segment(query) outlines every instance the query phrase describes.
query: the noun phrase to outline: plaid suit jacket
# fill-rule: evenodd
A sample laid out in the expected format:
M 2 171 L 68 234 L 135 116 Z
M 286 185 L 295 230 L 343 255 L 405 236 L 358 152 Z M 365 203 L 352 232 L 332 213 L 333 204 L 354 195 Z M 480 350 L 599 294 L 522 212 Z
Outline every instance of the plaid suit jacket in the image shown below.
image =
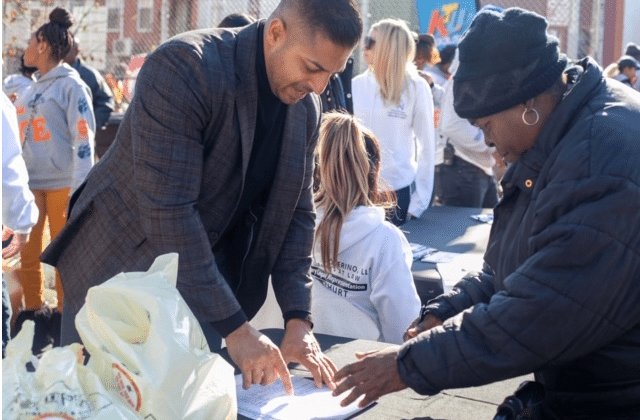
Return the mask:
M 77 195 L 65 228 L 44 252 L 40 260 L 58 267 L 65 291 L 64 312 L 74 317 L 84 302 L 89 287 L 102 283 L 121 271 L 146 271 L 157 256 L 169 252 L 179 252 L 178 289 L 196 316 L 205 321 L 220 321 L 238 313 L 241 305 L 220 272 L 212 250 L 229 222 L 240 199 L 254 136 L 258 90 L 255 63 L 258 23 L 236 31 L 216 29 L 193 31 L 175 37 L 160 46 L 147 59 L 137 79 L 135 95 L 110 149 L 93 169 Z M 316 144 L 321 115 L 319 97 L 311 94 L 288 108 L 278 166 L 254 249 L 245 262 L 252 275 L 262 276 L 264 288 L 255 298 L 264 302 L 269 274 L 282 311 L 310 311 L 310 284 L 309 269 L 315 219 L 312 197 L 313 152 Z

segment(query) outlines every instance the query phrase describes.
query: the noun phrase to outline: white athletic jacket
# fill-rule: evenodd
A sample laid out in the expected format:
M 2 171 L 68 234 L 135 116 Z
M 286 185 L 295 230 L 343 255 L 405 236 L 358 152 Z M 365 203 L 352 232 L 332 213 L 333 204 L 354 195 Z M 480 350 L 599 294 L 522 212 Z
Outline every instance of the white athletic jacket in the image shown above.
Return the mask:
M 382 153 L 381 176 L 389 189 L 398 190 L 411 185 L 415 180 L 415 189 L 412 194 L 408 212 L 418 218 L 428 207 L 432 196 L 434 176 L 435 158 L 434 108 L 431 90 L 425 80 L 415 72 L 408 72 L 408 82 L 398 106 L 385 107 L 374 73 L 368 71 L 354 78 L 352 84 L 354 115 L 367 127 L 372 131 L 379 141 Z

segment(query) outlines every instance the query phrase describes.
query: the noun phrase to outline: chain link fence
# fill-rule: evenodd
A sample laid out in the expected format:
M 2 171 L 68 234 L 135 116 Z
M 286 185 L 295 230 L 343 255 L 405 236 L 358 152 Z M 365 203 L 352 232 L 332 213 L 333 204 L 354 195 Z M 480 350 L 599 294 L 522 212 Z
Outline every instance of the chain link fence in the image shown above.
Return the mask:
M 136 75 L 146 56 L 165 40 L 184 31 L 217 26 L 224 17 L 232 13 L 244 13 L 255 18 L 266 18 L 275 8 L 280 0 L 11 0 L 3 2 L 3 30 L 2 34 L 3 78 L 19 71 L 20 58 L 29 40 L 30 34 L 47 21 L 49 13 L 57 6 L 65 7 L 73 13 L 77 24 L 73 28 L 80 44 L 80 55 L 85 61 L 103 74 L 114 92 L 120 111 L 124 110 L 133 93 Z M 589 54 L 600 62 L 602 49 L 604 0 L 473 0 L 449 1 L 427 0 L 358 0 L 363 16 L 366 32 L 371 25 L 381 19 L 391 17 L 406 20 L 414 31 L 433 33 L 438 43 L 456 42 L 472 18 L 477 9 L 489 3 L 503 8 L 519 6 L 546 16 L 550 23 L 550 30 L 559 38 L 562 51 L 572 58 L 580 58 Z M 365 69 L 361 57 L 361 46 L 354 53 L 355 62 L 354 75 Z

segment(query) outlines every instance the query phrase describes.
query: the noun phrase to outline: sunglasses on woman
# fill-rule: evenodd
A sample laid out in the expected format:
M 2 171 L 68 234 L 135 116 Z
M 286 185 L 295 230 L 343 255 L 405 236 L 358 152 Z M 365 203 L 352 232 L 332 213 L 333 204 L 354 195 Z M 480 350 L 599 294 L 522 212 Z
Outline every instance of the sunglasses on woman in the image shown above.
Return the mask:
M 369 36 L 365 36 L 364 43 L 364 48 L 367 49 L 372 49 L 376 42 L 376 40 Z

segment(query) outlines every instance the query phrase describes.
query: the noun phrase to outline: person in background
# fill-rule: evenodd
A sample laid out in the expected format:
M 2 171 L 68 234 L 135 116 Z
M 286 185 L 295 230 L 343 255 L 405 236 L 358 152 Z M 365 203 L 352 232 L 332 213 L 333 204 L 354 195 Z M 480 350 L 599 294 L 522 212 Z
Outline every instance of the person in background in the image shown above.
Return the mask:
M 42 76 L 15 102 L 23 148 L 23 155 L 29 175 L 29 186 L 34 195 L 40 214 L 29 240 L 21 252 L 20 280 L 24 291 L 26 311 L 31 314 L 43 307 L 43 273 L 39 257 L 42 252 L 45 220 L 48 220 L 51 239 L 55 238 L 65 224 L 69 198 L 85 179 L 94 162 L 94 141 L 95 125 L 91 101 L 91 92 L 77 72 L 63 62 L 73 43 L 72 34 L 69 29 L 73 23 L 72 17 L 67 10 L 57 7 L 49 14 L 49 21 L 41 26 L 32 36 L 24 55 L 25 65 L 37 68 Z M 57 309 L 62 312 L 64 292 L 58 275 L 56 273 Z
M 385 209 L 393 205 L 393 194 L 380 188 L 379 179 L 381 152 L 376 138 L 356 121 L 353 116 L 343 113 L 327 113 L 323 118 L 317 152 L 318 156 L 319 185 L 315 200 L 318 216 L 312 267 L 313 286 L 312 309 L 315 331 L 340 336 L 401 344 L 403 333 L 420 312 L 420 300 L 411 274 L 412 254 L 408 241 L 400 230 L 385 219 Z
M 511 164 L 502 181 L 504 196 L 494 210 L 494 219 L 482 273 L 462 279 L 450 293 L 429 301 L 407 333 L 405 345 L 369 353 L 337 372 L 335 396 L 351 390 L 341 403 L 346 404 L 363 395 L 361 407 L 383 395 L 409 387 L 421 394 L 433 395 L 444 389 L 477 386 L 534 372 L 535 381 L 526 384 L 541 400 L 534 419 L 627 420 L 640 418 L 640 257 L 640 93 L 604 77 L 598 64 L 588 56 L 567 68 L 568 59 L 559 52 L 558 39 L 547 33 L 548 23 L 543 16 L 514 7 L 501 13 L 486 11 L 478 13 L 459 43 L 460 64 L 454 77 L 454 106 L 457 113 L 483 130 L 486 142 Z
M 426 66 L 424 69 L 433 79 L 435 83 L 441 86 L 444 86 L 445 82 L 450 78 L 451 74 L 449 70 L 455 54 L 456 48 L 456 44 L 444 44 L 439 47 L 438 50 L 440 61 L 432 66 Z
M 286 363 L 297 362 L 308 368 L 319 387 L 323 382 L 333 387 L 334 363 L 321 352 L 312 330 L 310 268 L 315 222 L 312 188 L 315 149 L 321 117 L 319 96 L 332 74 L 340 72 L 362 35 L 362 20 L 355 0 L 282 0 L 268 18 L 235 30 L 214 28 L 182 33 L 160 45 L 145 60 L 136 83 L 136 93 L 124 116 L 114 142 L 75 196 L 65 228 L 42 255 L 42 261 L 59 268 L 66 290 L 61 344 L 80 340 L 73 322 L 90 288 L 123 271 L 146 271 L 157 256 L 172 252 L 180 254 L 177 288 L 201 324 L 211 350 L 220 349 L 223 337 L 231 359 L 243 373 L 243 387 L 272 384 L 280 376 L 287 392 L 293 391 Z M 285 331 L 280 348 L 248 323 L 265 301 L 270 280 L 282 312 Z
M 416 41 L 416 53 L 414 57 L 414 62 L 420 75 L 426 80 L 430 87 L 432 92 L 434 107 L 434 126 L 436 129 L 439 127 L 441 102 L 444 92 L 443 86 L 436 84 L 432 76 L 424 70 L 430 68 L 440 62 L 440 56 L 435 44 L 435 38 L 429 34 L 415 35 Z
M 73 39 L 71 49 L 63 61 L 76 70 L 79 74 L 81 78 L 91 90 L 93 110 L 95 118 L 95 125 L 97 131 L 106 126 L 110 116 L 115 108 L 115 103 L 114 96 L 109 86 L 99 71 L 85 63 L 79 55 L 80 49 L 80 44 L 77 37 Z
M 397 226 L 404 224 L 408 217 L 419 217 L 430 204 L 433 188 L 435 145 L 433 96 L 426 81 L 419 76 L 413 61 L 415 54 L 415 41 L 405 22 L 394 19 L 384 19 L 373 25 L 365 41 L 364 58 L 371 68 L 353 79 L 354 114 L 379 140 L 382 153 L 381 177 L 387 187 L 395 191 L 397 196 L 397 206 L 389 219 Z
M 28 176 L 26 166 L 21 154 L 21 148 L 16 111 L 11 101 L 6 95 L 2 94 L 2 221 L 3 238 L 2 259 L 9 258 L 19 253 L 28 240 L 31 230 L 38 220 L 38 209 L 35 203 L 33 195 L 28 187 Z M 12 317 L 12 308 L 6 284 L 4 272 L 2 278 L 2 310 L 3 314 L 2 335 L 2 357 L 5 358 L 5 348 L 10 339 L 10 321 Z M 8 242 L 5 246 L 5 235 Z
M 640 63 L 634 58 L 632 56 L 624 55 L 619 58 L 616 62 L 610 65 L 604 70 L 604 74 L 608 77 L 615 79 L 628 86 L 633 87 L 636 83 L 638 81 L 637 70 L 640 70 Z
M 228 15 L 218 24 L 217 28 L 236 28 L 243 27 L 252 23 L 256 21 L 255 17 L 242 13 L 233 13 Z
M 38 69 L 34 67 L 28 67 L 24 65 L 24 53 L 20 59 L 20 68 L 18 73 L 7 76 L 3 81 L 3 92 L 9 97 L 12 102 L 15 102 L 16 98 L 22 95 L 25 90 L 35 81 L 34 74 Z
M 418 70 L 424 70 L 435 65 L 440 62 L 440 55 L 435 43 L 435 38 L 429 34 L 418 34 L 416 41 L 416 51 L 414 59 L 414 62 Z
M 435 199 L 440 205 L 451 206 L 492 208 L 498 203 L 498 188 L 493 169 L 496 162 L 493 156 L 495 149 L 486 145 L 482 130 L 470 124 L 467 119 L 460 118 L 454 108 L 453 79 L 449 78 L 444 85 L 444 94 L 440 111 L 440 125 L 437 131 L 438 139 L 436 154 L 435 181 Z M 450 72 L 454 76 L 459 64 L 457 51 L 450 67 Z
M 629 42 L 626 46 L 624 54 L 633 57 L 636 61 L 640 62 L 640 47 L 637 43 Z M 636 81 L 633 87 L 637 90 L 640 91 L 640 76 Z

